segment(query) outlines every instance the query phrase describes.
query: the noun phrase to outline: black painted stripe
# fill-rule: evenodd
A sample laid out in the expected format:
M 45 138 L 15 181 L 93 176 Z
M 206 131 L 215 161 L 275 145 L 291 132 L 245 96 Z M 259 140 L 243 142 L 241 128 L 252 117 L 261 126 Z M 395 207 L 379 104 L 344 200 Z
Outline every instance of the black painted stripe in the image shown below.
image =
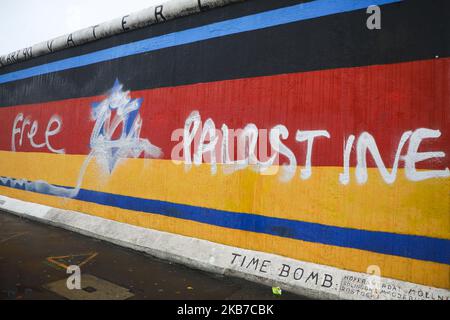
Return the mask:
M 236 7 L 232 10 L 227 7 L 221 7 L 205 13 L 184 16 L 168 22 L 154 25 L 120 34 L 115 35 L 107 39 L 102 39 L 79 46 L 63 50 L 45 56 L 41 56 L 17 64 L 9 65 L 0 68 L 0 75 L 11 72 L 27 68 L 72 57 L 105 49 L 116 46 L 180 31 L 204 25 L 236 18 L 248 15 L 302 3 L 310 2 L 315 0 L 248 0 L 232 4 Z
M 449 47 L 446 38 L 449 22 L 445 17 L 446 1 L 442 0 L 409 1 L 382 6 L 382 30 L 367 30 L 366 25 L 367 14 L 363 10 L 293 23 L 276 27 L 229 36 L 146 53 L 69 70 L 62 71 L 0 85 L 0 106 L 23 104 L 97 95 L 106 91 L 116 77 L 130 89 L 135 90 L 221 80 L 314 70 L 401 62 L 449 56 Z M 230 6 L 223 9 L 234 10 L 235 6 Z M 159 26 L 169 26 L 171 22 Z

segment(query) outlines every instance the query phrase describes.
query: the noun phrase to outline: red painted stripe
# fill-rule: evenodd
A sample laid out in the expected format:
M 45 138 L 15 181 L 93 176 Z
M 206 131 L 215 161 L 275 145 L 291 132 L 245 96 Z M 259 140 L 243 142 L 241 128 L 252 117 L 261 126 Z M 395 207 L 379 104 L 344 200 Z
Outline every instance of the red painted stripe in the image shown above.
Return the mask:
M 219 128 L 224 122 L 230 128 L 242 128 L 248 123 L 254 123 L 259 128 L 269 129 L 278 124 L 287 125 L 290 135 L 286 143 L 294 152 L 300 165 L 304 163 L 305 143 L 299 143 L 294 140 L 296 130 L 311 130 L 322 129 L 330 131 L 331 139 L 317 140 L 314 146 L 313 165 L 342 165 L 343 141 L 349 134 L 357 135 L 364 131 L 371 133 L 375 138 L 385 163 L 391 167 L 400 137 L 404 131 L 423 127 L 441 130 L 442 136 L 438 139 L 425 140 L 419 151 L 440 150 L 450 154 L 450 137 L 449 133 L 450 115 L 450 58 L 376 66 L 338 69 L 205 83 L 132 92 L 132 96 L 144 98 L 140 113 L 143 119 L 142 136 L 163 149 L 165 158 L 170 158 L 171 151 L 176 142 L 170 141 L 172 130 L 183 127 L 186 118 L 192 110 L 199 110 L 203 120 L 211 117 Z M 57 113 L 63 120 L 63 131 L 49 139 L 54 148 L 64 148 L 68 154 L 85 154 L 89 152 L 89 140 L 94 122 L 90 120 L 91 103 L 103 100 L 101 96 L 37 104 L 0 108 L 0 150 L 11 150 L 11 135 L 14 118 L 20 112 L 39 121 L 39 130 L 35 137 L 35 142 L 41 143 L 44 139 L 45 126 L 52 115 Z M 450 165 L 449 156 L 438 161 L 425 161 L 422 166 L 429 168 L 440 168 Z M 15 148 L 19 151 L 39 151 L 48 152 L 47 148 L 33 149 L 24 134 L 22 145 Z M 20 135 L 16 135 L 16 146 Z

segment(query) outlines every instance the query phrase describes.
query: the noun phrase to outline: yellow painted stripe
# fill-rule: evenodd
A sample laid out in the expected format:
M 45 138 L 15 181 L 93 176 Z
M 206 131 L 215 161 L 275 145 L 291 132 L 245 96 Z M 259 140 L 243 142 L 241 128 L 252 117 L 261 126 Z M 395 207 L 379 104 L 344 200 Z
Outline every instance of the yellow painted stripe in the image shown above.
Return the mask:
M 399 170 L 397 180 L 393 185 L 387 185 L 380 177 L 377 169 L 369 169 L 369 182 L 361 186 L 353 182 L 346 186 L 339 184 L 338 177 L 342 167 L 314 167 L 311 179 L 304 181 L 297 177 L 286 183 L 280 182 L 278 175 L 260 175 L 249 170 L 245 170 L 226 175 L 222 173 L 219 166 L 217 175 L 212 175 L 209 165 L 194 166 L 187 173 L 183 165 L 176 165 L 170 160 L 127 159 L 122 161 L 115 169 L 111 176 L 94 161 L 89 165 L 82 187 L 86 189 L 124 195 L 172 202 L 229 211 L 253 213 L 269 216 L 351 228 L 428 236 L 450 239 L 450 179 L 435 179 L 418 182 L 405 180 L 403 170 Z M 86 156 L 78 155 L 59 155 L 40 153 L 22 153 L 0 152 L 0 175 L 33 180 L 41 179 L 57 185 L 74 186 L 77 179 L 79 170 Z
M 375 253 L 354 249 L 345 248 L 313 243 L 244 231 L 223 228 L 185 220 L 127 210 L 75 200 L 63 199 L 57 197 L 39 194 L 0 186 L 0 193 L 10 197 L 61 208 L 79 211 L 125 223 L 197 238 L 242 248 L 272 253 L 299 260 L 337 267 L 342 269 L 360 272 L 366 272 L 369 265 L 378 265 L 381 270 L 382 276 L 425 285 L 450 289 L 450 266 L 448 265 L 405 258 Z

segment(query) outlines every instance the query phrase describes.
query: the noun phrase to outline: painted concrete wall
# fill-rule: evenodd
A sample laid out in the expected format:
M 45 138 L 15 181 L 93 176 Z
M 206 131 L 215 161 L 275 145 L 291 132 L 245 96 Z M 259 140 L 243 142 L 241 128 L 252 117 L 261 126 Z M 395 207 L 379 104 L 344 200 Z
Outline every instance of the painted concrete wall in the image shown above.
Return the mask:
M 397 295 L 395 287 L 365 287 L 365 291 L 382 290 L 381 298 L 448 299 L 450 284 L 450 133 L 449 48 L 445 45 L 447 21 L 441 18 L 446 1 L 338 0 L 296 1 L 250 0 L 116 35 L 0 68 L 0 194 L 6 197 L 82 213 L 135 226 L 207 242 L 222 253 L 231 250 L 220 267 L 281 281 L 287 285 L 311 288 L 317 292 L 333 290 L 333 296 L 360 298 L 351 279 L 342 277 L 342 272 L 380 275 L 384 281 L 394 280 L 405 295 Z M 367 6 L 377 4 L 381 7 L 381 29 L 367 29 Z M 293 261 L 303 268 L 280 262 L 272 271 L 266 258 L 252 259 L 249 252 Z M 309 269 L 327 270 L 318 277 L 304 270 Z M 190 256 L 201 255 L 193 242 Z M 204 264 L 215 264 L 213 253 Z

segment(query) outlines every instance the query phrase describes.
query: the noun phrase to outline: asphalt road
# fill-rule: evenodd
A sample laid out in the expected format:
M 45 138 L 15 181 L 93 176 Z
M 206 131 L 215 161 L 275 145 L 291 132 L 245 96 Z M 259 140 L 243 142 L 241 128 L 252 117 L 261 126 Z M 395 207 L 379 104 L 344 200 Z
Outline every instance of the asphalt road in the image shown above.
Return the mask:
M 237 278 L 217 275 L 189 268 L 185 266 L 165 261 L 103 241 L 58 228 L 25 219 L 0 210 L 0 299 L 145 299 L 215 299 L 219 300 L 238 299 L 305 299 L 300 296 L 285 292 L 280 296 L 272 295 L 272 288 Z M 79 265 L 81 273 L 81 290 L 67 290 L 66 281 L 72 275 L 66 273 L 67 265 Z

